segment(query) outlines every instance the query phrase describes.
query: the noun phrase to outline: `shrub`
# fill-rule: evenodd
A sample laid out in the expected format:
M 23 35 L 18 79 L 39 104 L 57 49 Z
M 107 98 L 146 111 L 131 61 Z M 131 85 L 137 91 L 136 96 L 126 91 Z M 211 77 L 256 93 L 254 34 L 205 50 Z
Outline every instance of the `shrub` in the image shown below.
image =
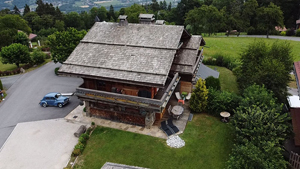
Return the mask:
M 300 37 L 300 29 L 297 30 L 295 35 L 298 37 Z
M 211 114 L 217 116 L 219 116 L 220 112 L 225 111 L 232 113 L 233 113 L 233 110 L 237 108 L 239 105 L 240 97 L 234 93 L 232 93 L 225 91 L 220 91 L 210 88 L 208 93 L 207 106 L 206 111 Z
M 203 64 L 210 65 L 216 65 L 216 59 L 212 57 L 208 57 L 208 58 L 203 60 L 203 62 L 202 60 Z
M 286 36 L 286 33 L 287 32 L 283 31 L 279 34 L 282 36 Z
M 81 153 L 80 149 L 74 149 L 72 153 L 72 156 L 76 157 L 77 156 L 81 154 Z
M 85 108 L 84 106 L 83 111 L 86 112 L 86 107 Z
M 90 127 L 86 130 L 86 134 L 90 135 L 91 131 L 92 131 L 92 127 Z
M 81 135 L 78 140 L 79 142 L 85 145 L 86 145 L 86 141 L 88 141 L 83 137 L 81 136 L 83 135 Z
M 204 111 L 206 108 L 207 104 L 207 100 L 208 90 L 207 90 L 205 85 L 205 81 L 203 81 L 200 77 L 199 80 L 197 82 L 195 89 L 193 91 L 190 102 L 190 107 L 192 111 L 196 113 L 200 113 Z
M 212 77 L 214 76 L 210 76 L 205 79 L 206 83 L 204 84 L 206 84 L 206 88 L 212 88 L 216 90 L 220 90 L 221 88 L 220 84 L 220 80 L 217 78 Z
M 47 53 L 46 56 L 45 60 L 46 59 L 50 59 L 51 58 L 51 54 L 49 53 Z
M 91 122 L 91 125 L 95 125 L 95 122 Z
M 295 35 L 295 31 L 292 27 L 290 30 L 289 28 L 286 32 L 286 36 L 294 36 Z
M 3 90 L 3 85 L 1 79 L 0 80 L 0 89 Z
M 46 57 L 46 56 L 47 55 L 42 52 L 38 50 L 34 50 L 34 52 L 32 54 L 32 60 L 34 64 L 40 64 L 44 62 Z
M 79 149 L 81 153 L 82 153 L 85 147 L 83 143 L 79 142 L 78 142 L 77 146 L 76 144 L 74 150 L 77 149 Z
M 58 73 L 59 67 L 56 67 L 55 70 L 54 70 L 56 75 L 58 75 Z

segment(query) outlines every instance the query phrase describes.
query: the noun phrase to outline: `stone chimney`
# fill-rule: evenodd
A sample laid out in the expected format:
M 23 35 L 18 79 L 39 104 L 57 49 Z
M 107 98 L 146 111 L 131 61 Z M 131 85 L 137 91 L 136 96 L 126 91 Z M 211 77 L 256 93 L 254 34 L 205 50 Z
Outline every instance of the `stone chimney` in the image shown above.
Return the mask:
M 140 14 L 139 17 L 139 23 L 144 24 L 155 24 L 155 15 L 153 14 Z
M 119 26 L 124 26 L 128 25 L 127 17 L 128 19 L 127 15 L 119 15 L 118 19 L 121 20 L 119 22 Z

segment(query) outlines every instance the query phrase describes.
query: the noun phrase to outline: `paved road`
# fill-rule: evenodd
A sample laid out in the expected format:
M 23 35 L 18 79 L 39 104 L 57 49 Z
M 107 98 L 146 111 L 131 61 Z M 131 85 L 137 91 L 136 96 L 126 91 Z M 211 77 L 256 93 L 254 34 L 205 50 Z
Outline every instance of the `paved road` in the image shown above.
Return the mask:
M 70 99 L 70 104 L 62 108 L 54 107 L 41 108 L 38 104 L 42 97 L 49 92 L 58 92 L 69 93 L 74 92 L 76 87 L 80 85 L 83 81 L 79 78 L 59 77 L 54 74 L 54 68 L 60 66 L 51 62 L 35 70 L 20 76 L 10 88 L 7 92 L 8 96 L 7 95 L 6 100 L 0 103 L 0 148 L 13 130 L 17 123 L 50 119 L 60 118 L 64 117 L 79 104 L 79 100 L 73 95 Z
M 300 37 L 296 37 L 284 36 L 279 36 L 269 35 L 270 40 L 271 39 L 275 39 L 288 40 L 296 41 L 300 41 Z M 246 37 L 261 38 L 266 38 L 266 35 L 241 35 L 239 37 Z M 231 37 L 236 37 L 238 36 L 228 36 Z
M 25 74 L 20 74 L 18 75 L 3 77 L 0 78 L 2 82 L 4 89 L 7 90 L 21 77 Z

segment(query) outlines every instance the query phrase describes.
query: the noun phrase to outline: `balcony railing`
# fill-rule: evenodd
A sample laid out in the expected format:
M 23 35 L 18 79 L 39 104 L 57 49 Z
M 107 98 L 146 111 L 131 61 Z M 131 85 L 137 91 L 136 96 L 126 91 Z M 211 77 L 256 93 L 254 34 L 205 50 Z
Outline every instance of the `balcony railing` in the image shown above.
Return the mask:
M 160 109 L 165 107 L 172 94 L 176 87 L 180 79 L 177 72 L 173 78 L 171 82 L 167 87 L 164 94 L 163 95 L 160 99 L 154 99 L 135 96 L 116 93 L 97 90 L 80 87 L 77 88 L 75 93 L 79 98 L 93 99 L 106 101 L 118 103 L 124 103 L 137 105 L 142 107 L 146 107 Z

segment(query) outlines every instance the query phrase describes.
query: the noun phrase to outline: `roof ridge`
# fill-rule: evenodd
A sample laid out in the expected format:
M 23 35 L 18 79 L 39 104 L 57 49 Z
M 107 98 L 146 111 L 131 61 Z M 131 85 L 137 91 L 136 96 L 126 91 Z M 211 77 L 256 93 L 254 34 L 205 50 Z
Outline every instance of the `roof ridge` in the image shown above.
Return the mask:
M 110 43 L 106 42 L 108 43 L 98 42 L 85 40 L 81 40 L 80 43 L 89 43 L 98 44 L 111 45 L 122 46 L 137 47 L 149 48 L 158 49 L 173 50 L 177 50 L 177 48 L 166 48 L 151 46 L 134 45 L 129 44 L 117 43 Z
M 150 74 L 154 75 L 158 75 L 165 76 L 165 74 L 159 73 L 153 73 L 138 71 L 126 70 L 122 69 L 118 69 L 103 67 L 99 67 L 88 65 L 83 65 L 71 63 L 63 63 L 67 65 L 72 65 L 85 67 L 98 68 L 113 70 L 120 71 L 132 72 L 137 73 Z

